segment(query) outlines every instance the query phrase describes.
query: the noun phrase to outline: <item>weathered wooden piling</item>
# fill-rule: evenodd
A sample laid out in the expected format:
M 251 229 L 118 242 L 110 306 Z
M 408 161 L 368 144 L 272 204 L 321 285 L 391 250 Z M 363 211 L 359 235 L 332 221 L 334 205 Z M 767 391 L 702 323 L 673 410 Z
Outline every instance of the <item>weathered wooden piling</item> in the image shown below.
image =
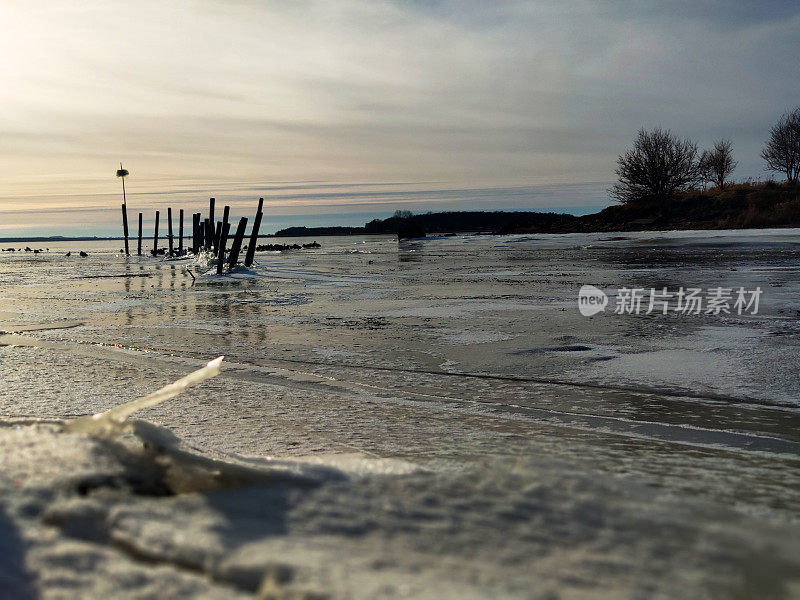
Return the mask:
M 229 258 L 229 269 L 233 270 L 238 260 L 248 220 L 246 217 L 241 217 L 233 241 Z
M 197 219 L 198 236 L 197 245 L 197 251 L 194 253 L 197 254 L 204 246 L 204 224 L 201 213 L 196 213 Z
M 198 254 L 199 244 L 199 213 L 193 213 L 192 218 L 192 252 L 195 256 Z
M 184 227 L 183 223 L 184 219 L 184 210 L 180 208 L 179 213 L 179 237 L 178 254 L 181 255 L 183 254 L 183 237 Z
M 207 217 L 204 221 L 204 247 L 206 251 L 210 251 L 214 236 L 213 225 Z
M 159 212 L 157 209 L 155 212 L 154 236 L 153 241 L 153 250 L 152 252 L 153 256 L 157 256 L 158 237 L 159 221 Z
M 224 262 L 225 246 L 227 242 L 228 235 L 230 227 L 230 223 L 225 223 L 224 226 L 220 222 L 220 232 L 219 251 L 217 257 L 217 274 L 222 274 L 223 270 Z
M 253 264 L 255 251 L 257 246 L 258 236 L 261 220 L 263 215 L 262 211 L 263 205 L 263 198 L 259 198 L 258 209 L 254 221 L 249 243 L 245 259 L 245 266 L 249 267 Z
M 219 250 L 219 243 L 221 235 L 222 230 L 225 224 L 221 221 L 216 223 L 216 227 L 213 238 L 213 254 L 218 256 Z
M 196 213 L 192 213 L 192 222 L 191 245 L 192 254 L 196 254 L 197 232 L 197 224 Z
M 140 255 L 142 254 L 142 243 L 143 221 L 143 213 L 139 212 L 138 215 L 138 235 L 137 254 Z
M 211 196 L 209 203 L 209 221 L 211 222 L 212 226 L 215 226 L 214 217 L 215 202 L 215 198 Z
M 230 206 L 224 206 L 222 224 L 223 229 L 229 222 L 229 218 Z M 221 229 L 218 228 L 216 232 L 214 248 L 215 248 L 215 253 L 218 253 L 219 240 Z
M 127 215 L 127 208 L 125 203 L 123 203 L 122 208 L 123 229 L 124 233 L 124 243 L 126 257 L 129 253 L 129 235 Z
M 174 252 L 173 236 L 172 217 L 172 211 L 171 207 L 168 207 L 168 239 L 169 257 L 173 256 Z

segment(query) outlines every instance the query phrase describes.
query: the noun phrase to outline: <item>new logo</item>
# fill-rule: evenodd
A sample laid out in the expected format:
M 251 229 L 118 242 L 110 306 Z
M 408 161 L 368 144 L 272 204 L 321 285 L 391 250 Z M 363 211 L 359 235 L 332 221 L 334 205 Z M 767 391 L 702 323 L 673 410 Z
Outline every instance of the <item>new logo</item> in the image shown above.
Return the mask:
M 604 310 L 608 303 L 608 297 L 602 290 L 592 285 L 584 285 L 579 289 L 578 304 L 580 312 L 583 316 L 592 316 Z

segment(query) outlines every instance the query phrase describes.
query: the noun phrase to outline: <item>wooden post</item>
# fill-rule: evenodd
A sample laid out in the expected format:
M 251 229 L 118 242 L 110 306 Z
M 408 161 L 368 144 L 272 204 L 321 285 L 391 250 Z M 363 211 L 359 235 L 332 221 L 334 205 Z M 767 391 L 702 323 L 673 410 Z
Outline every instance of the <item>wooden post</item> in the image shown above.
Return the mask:
M 230 223 L 225 223 L 220 229 L 220 235 L 219 250 L 217 258 L 217 274 L 222 274 L 224 262 L 225 246 L 227 242 L 228 235 L 230 227 Z
M 229 218 L 230 206 L 225 205 L 223 213 L 222 228 L 229 223 Z M 218 251 L 220 232 L 223 230 L 218 228 L 216 232 L 214 248 L 215 248 L 215 253 L 219 252 Z
M 153 256 L 157 256 L 158 235 L 159 221 L 159 212 L 157 209 L 155 212 L 154 239 L 153 240 Z
M 197 251 L 194 253 L 197 254 L 203 249 L 204 245 L 204 224 L 201 213 L 196 213 L 198 221 L 197 222 L 198 231 L 197 244 Z
M 143 215 L 140 211 L 138 214 L 138 237 L 137 254 L 140 255 L 142 254 L 142 243 L 143 219 Z
M 168 237 L 169 257 L 173 256 L 174 251 L 173 240 L 172 214 L 172 207 L 168 207 Z
M 213 254 L 218 256 L 219 250 L 219 243 L 224 224 L 222 221 L 216 223 L 216 229 L 214 233 L 213 240 Z
M 184 210 L 180 208 L 179 213 L 179 237 L 178 254 L 181 255 L 183 254 L 183 237 L 184 227 L 183 223 L 184 219 Z
M 206 251 L 210 250 L 212 241 L 214 236 L 213 227 L 209 219 L 207 217 L 204 221 L 204 247 Z
M 215 227 L 214 216 L 215 202 L 215 198 L 211 196 L 210 201 L 209 220 L 214 227 Z
M 263 215 L 262 211 L 263 205 L 263 198 L 259 198 L 258 210 L 255 217 L 248 247 L 245 259 L 245 266 L 249 267 L 253 264 L 255 251 L 257 246 L 258 236 L 261 220 Z
M 232 245 L 229 260 L 229 270 L 233 270 L 238 260 L 243 240 L 248 219 L 245 217 L 241 217 L 235 235 Z
M 199 233 L 200 229 L 199 222 L 199 213 L 193 213 L 192 218 L 192 251 L 194 255 L 198 255 L 199 243 Z
M 192 253 L 196 255 L 197 253 L 198 228 L 197 213 L 192 213 L 192 240 L 191 245 Z
M 125 252 L 126 256 L 130 254 L 129 251 L 129 244 L 128 240 L 129 236 L 128 231 L 127 208 L 125 203 L 123 203 L 122 208 L 123 227 L 124 233 L 124 240 Z

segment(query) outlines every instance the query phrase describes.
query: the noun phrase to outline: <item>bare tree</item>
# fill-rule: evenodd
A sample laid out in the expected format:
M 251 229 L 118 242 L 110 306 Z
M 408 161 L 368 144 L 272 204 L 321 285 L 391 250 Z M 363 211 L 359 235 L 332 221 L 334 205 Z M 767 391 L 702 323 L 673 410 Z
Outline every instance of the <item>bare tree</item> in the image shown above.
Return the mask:
M 784 173 L 789 183 L 795 185 L 800 177 L 800 106 L 782 116 L 780 120 L 770 129 L 770 137 L 761 153 L 761 157 L 767 162 L 766 170 L 770 170 Z
M 702 179 L 705 181 L 712 181 L 719 189 L 724 189 L 725 181 L 733 172 L 738 164 L 738 162 L 734 160 L 732 143 L 728 140 L 724 140 L 715 141 L 712 151 L 703 151 L 699 163 Z
M 699 157 L 697 166 L 698 170 L 698 179 L 705 189 L 707 184 L 714 180 L 711 164 L 712 160 L 710 151 L 704 150 Z
M 697 145 L 687 139 L 680 140 L 669 131 L 658 128 L 648 131 L 643 128 L 639 131 L 633 147 L 618 157 L 616 173 L 620 181 L 610 189 L 610 195 L 621 202 L 627 203 L 651 199 L 664 203 L 677 191 L 684 190 L 699 182 L 700 176 Z

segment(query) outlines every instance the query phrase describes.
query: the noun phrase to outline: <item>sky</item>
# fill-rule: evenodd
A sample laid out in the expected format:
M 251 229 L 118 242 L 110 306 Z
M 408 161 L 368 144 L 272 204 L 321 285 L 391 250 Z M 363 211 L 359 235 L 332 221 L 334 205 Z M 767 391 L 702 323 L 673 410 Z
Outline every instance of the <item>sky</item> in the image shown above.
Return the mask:
M 769 178 L 758 155 L 772 124 L 800 101 L 800 3 L 785 1 L 483 0 L 185 0 L 69 1 L 1 0 L 0 15 L 0 236 L 117 229 L 121 188 L 115 173 L 121 161 L 131 174 L 125 182 L 131 211 L 170 207 L 199 211 L 211 195 L 246 215 L 261 195 L 275 222 L 360 224 L 366 216 L 388 214 L 394 210 L 523 209 L 580 211 L 609 204 L 606 190 L 613 182 L 616 157 L 630 144 L 639 127 L 664 127 L 705 147 L 720 138 L 731 138 L 739 165 L 734 178 Z

